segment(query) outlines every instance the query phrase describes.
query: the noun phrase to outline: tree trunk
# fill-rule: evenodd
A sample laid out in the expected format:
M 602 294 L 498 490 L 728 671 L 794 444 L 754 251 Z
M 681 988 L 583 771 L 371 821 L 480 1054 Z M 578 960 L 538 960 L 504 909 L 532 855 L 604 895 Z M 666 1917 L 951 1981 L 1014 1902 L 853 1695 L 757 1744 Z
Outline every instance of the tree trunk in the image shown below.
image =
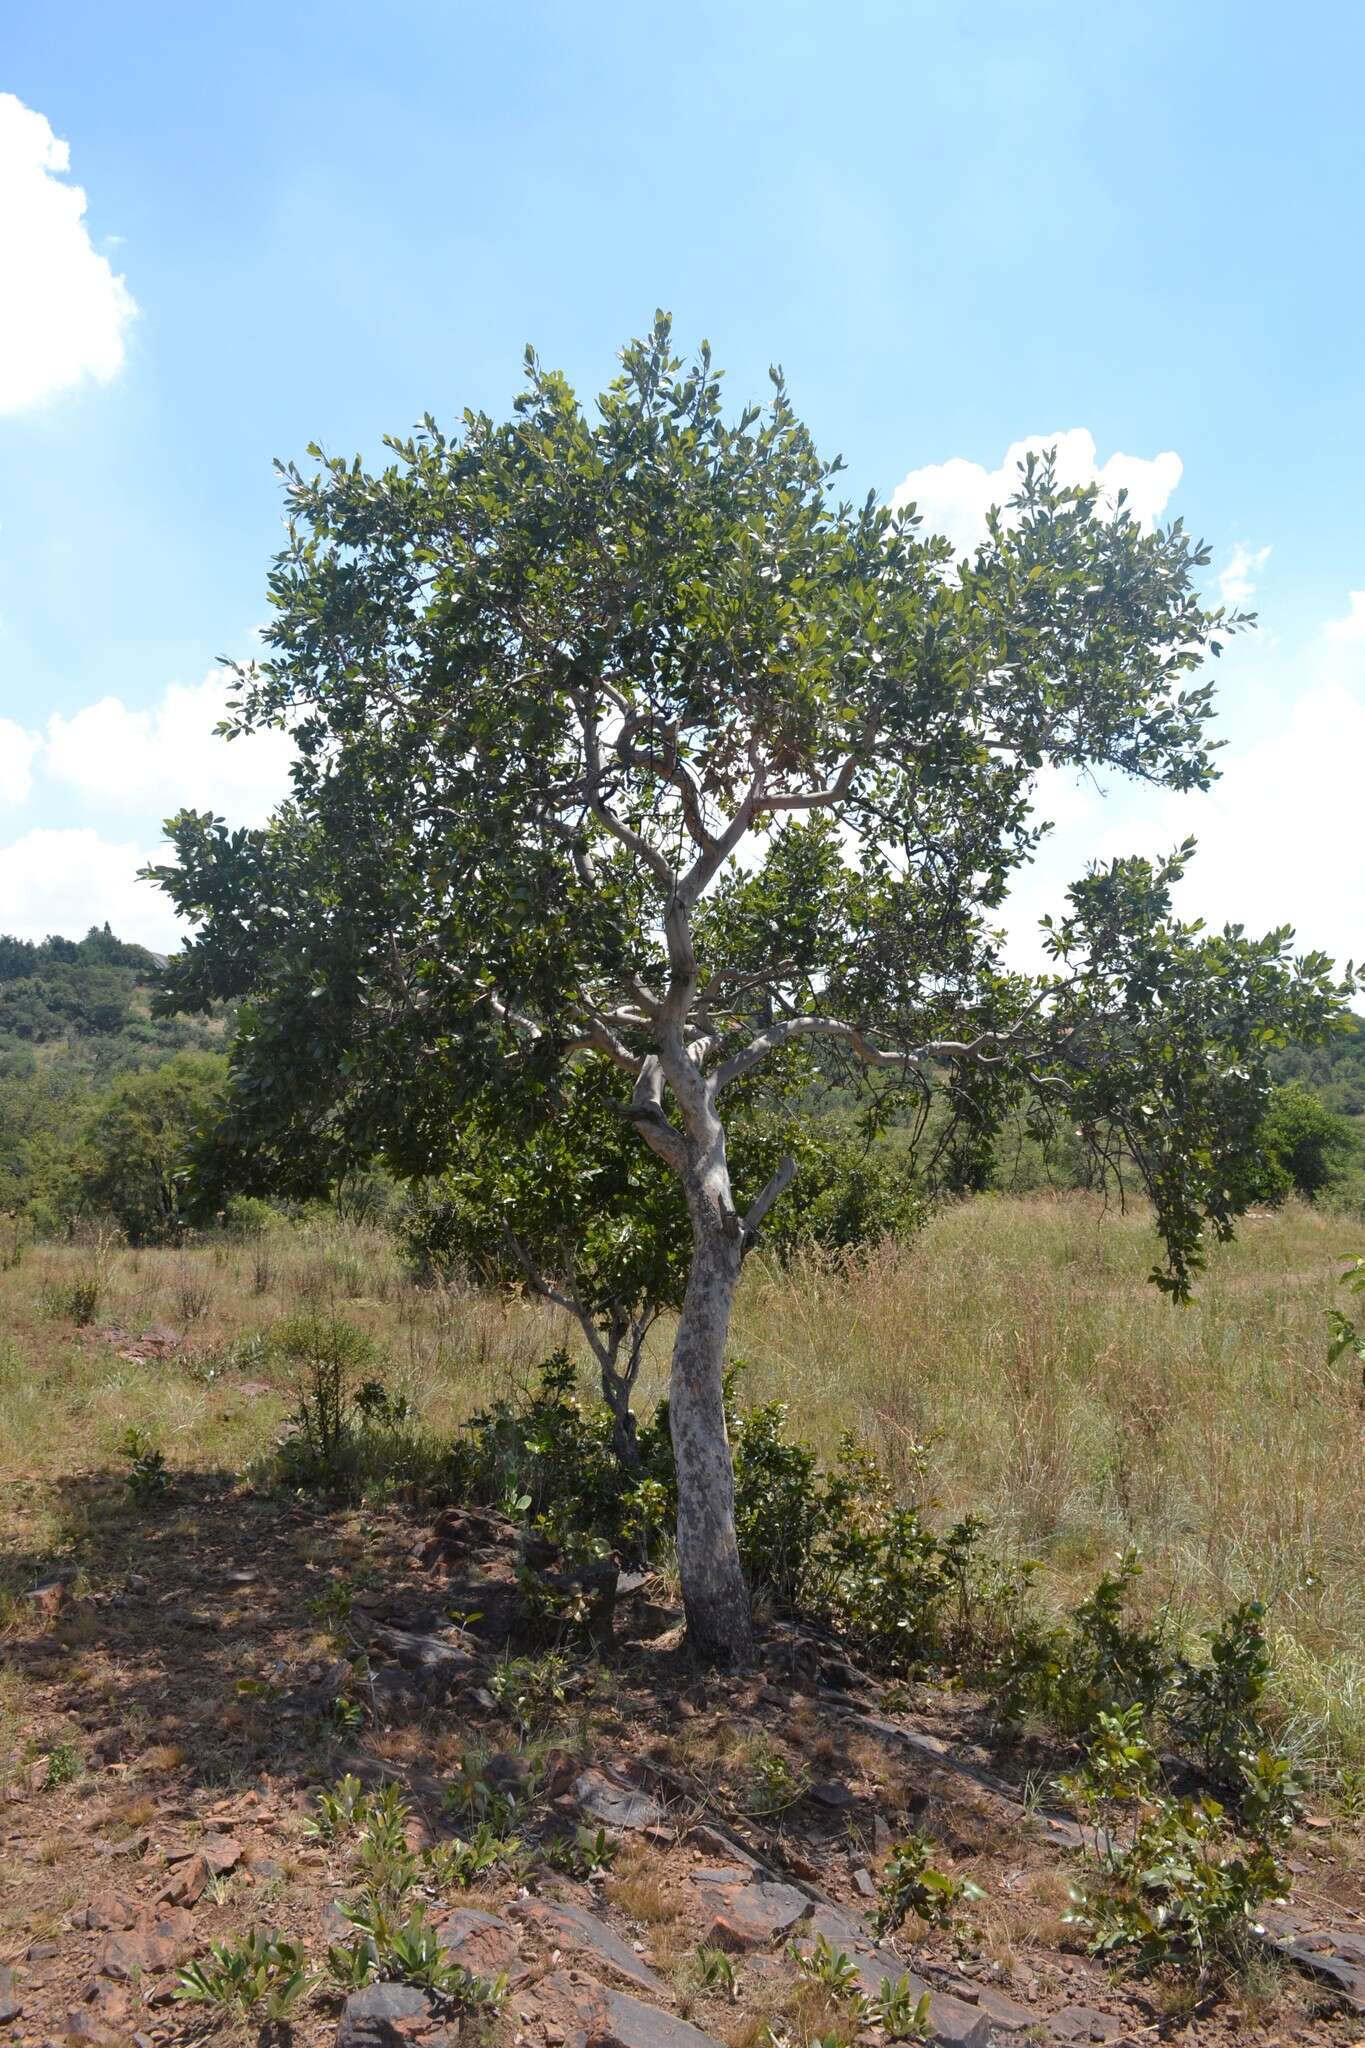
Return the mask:
M 673 1352 L 670 1391 L 670 1422 L 678 1489 L 677 1549 L 689 1644 L 702 1661 L 729 1669 L 746 1668 L 754 1659 L 751 1606 L 735 1533 L 733 1469 L 724 1416 L 723 1388 L 725 1348 L 742 1251 L 737 1234 L 727 1233 L 722 1212 L 702 1189 L 689 1188 L 694 1250 Z
M 637 1423 L 631 1404 L 633 1381 L 627 1376 L 617 1374 L 613 1368 L 604 1363 L 601 1372 L 603 1397 L 612 1415 L 612 1452 L 625 1471 L 639 1472 L 641 1461 L 637 1438 Z

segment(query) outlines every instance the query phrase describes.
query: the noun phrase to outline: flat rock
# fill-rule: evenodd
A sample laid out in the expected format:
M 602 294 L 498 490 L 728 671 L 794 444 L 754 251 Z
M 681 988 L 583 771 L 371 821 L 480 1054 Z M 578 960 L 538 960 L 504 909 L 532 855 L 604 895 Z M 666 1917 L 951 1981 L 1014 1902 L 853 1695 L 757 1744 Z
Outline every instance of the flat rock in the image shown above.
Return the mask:
M 619 1785 L 599 1771 L 589 1767 L 573 1783 L 573 1795 L 582 1813 L 603 1825 L 637 1832 L 659 1824 L 664 1820 L 664 1809 L 652 1798 L 643 1792 Z
M 165 1970 L 181 1958 L 193 1939 L 193 1925 L 189 1912 L 173 1908 L 155 1919 L 145 1912 L 131 1929 L 111 1934 L 101 1950 L 96 1966 L 100 1975 L 125 1979 L 137 1973 Z
M 724 1859 L 727 1864 L 738 1865 L 750 1873 L 763 1874 L 765 1867 L 761 1861 L 731 1837 L 708 1823 L 696 1822 L 687 1830 L 688 1842 Z
M 1111 2014 L 1106 2014 L 1085 2006 L 1070 2006 L 1049 2017 L 1046 2024 L 1050 2038 L 1060 2043 L 1106 2043 L 1116 2039 L 1124 2030 L 1123 2022 Z
M 106 1891 L 93 1898 L 87 1906 L 72 1915 L 73 1924 L 80 1928 L 105 1932 L 127 1930 L 136 1923 L 141 1909 L 135 1899 L 113 1891 Z
M 335 2038 L 335 2048 L 410 2048 L 413 2034 L 412 2022 L 434 2017 L 435 2007 L 428 1995 L 418 1987 L 404 1984 L 376 1983 L 349 1994 L 342 2009 Z
M 232 1870 L 242 1859 L 244 1852 L 242 1844 L 230 1835 L 217 1834 L 204 1837 L 201 1847 L 201 1853 L 213 1875 L 222 1875 Z
M 717 1876 L 705 1877 L 699 1872 L 692 1879 L 703 1906 L 726 1930 L 725 1938 L 741 1937 L 748 1946 L 764 1945 L 790 1930 L 810 1910 L 811 1902 L 807 1895 L 785 1883 L 749 1877 L 740 1881 Z
M 831 1810 L 842 1810 L 856 1803 L 856 1796 L 847 1784 L 836 1780 L 815 1781 L 807 1788 L 806 1797 L 817 1804 Z
M 667 1988 L 657 1976 L 611 1927 L 583 1908 L 567 1902 L 555 1903 L 538 1899 L 526 1899 L 513 1905 L 510 1910 L 513 1918 L 557 1945 L 586 1950 L 657 1996 L 667 1996 Z
M 518 1931 L 502 1918 L 476 1908 L 461 1907 L 435 1923 L 435 1930 L 446 1955 L 479 1976 L 496 1976 L 504 1972 L 514 1978 L 521 1969 Z
M 405 1669 L 430 1678 L 454 1677 L 472 1669 L 475 1659 L 469 1649 L 450 1637 L 417 1633 L 393 1627 L 379 1627 L 373 1633 L 371 1641 Z
M 535 1987 L 533 2017 L 562 2031 L 566 2048 L 719 2048 L 713 2038 L 672 2014 L 582 1976 L 577 1971 L 560 1971 L 547 1976 Z
M 0 1968 L 0 2024 L 7 2023 L 20 2016 L 21 2006 L 17 1993 L 13 1971 L 8 1968 Z

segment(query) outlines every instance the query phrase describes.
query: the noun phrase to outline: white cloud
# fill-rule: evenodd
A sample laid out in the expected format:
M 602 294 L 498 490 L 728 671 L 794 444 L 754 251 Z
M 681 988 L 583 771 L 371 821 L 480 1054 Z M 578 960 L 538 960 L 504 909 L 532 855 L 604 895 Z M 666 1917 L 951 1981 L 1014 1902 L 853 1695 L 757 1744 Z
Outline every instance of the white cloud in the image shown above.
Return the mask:
M 1162 855 L 1193 834 L 1199 843 L 1176 899 L 1182 917 L 1203 917 L 1212 928 L 1239 922 L 1255 935 L 1284 924 L 1295 928 L 1297 950 L 1321 949 L 1340 961 L 1365 957 L 1365 903 L 1360 890 L 1359 765 L 1365 758 L 1365 592 L 1354 592 L 1346 616 L 1325 623 L 1304 649 L 1285 655 L 1284 709 L 1277 727 L 1252 743 L 1231 742 L 1218 757 L 1220 777 L 1207 794 L 1177 795 L 1114 782 L 1106 799 L 1078 818 L 1052 812 L 1041 797 L 1040 815 L 1057 815 L 1058 829 L 1012 895 L 1004 915 L 1012 960 L 1026 968 L 1042 964 L 1035 922 L 1044 911 L 1061 911 L 1065 887 L 1091 862 L 1128 854 Z
M 1254 593 L 1260 573 L 1272 553 L 1269 545 L 1253 551 L 1241 543 L 1236 543 L 1218 577 L 1221 601 L 1224 605 L 1236 607 L 1245 604 Z
M 1330 622 L 1324 631 L 1329 646 L 1349 645 L 1353 643 L 1365 644 L 1365 591 L 1351 591 L 1349 595 L 1349 606 L 1347 614 L 1341 619 Z
M 67 718 L 56 712 L 49 719 L 42 759 L 43 773 L 106 808 L 167 813 L 184 807 L 225 812 L 233 824 L 258 824 L 288 792 L 288 766 L 293 750 L 287 734 L 265 730 L 229 742 L 215 735 L 214 727 L 223 717 L 235 684 L 227 672 L 219 669 L 195 685 L 170 684 L 157 706 L 136 711 L 114 696 L 105 697 Z
M 0 718 L 0 801 L 17 804 L 24 802 L 32 786 L 32 763 L 41 743 L 40 736 L 5 718 Z
M 0 413 L 21 410 L 90 377 L 104 382 L 116 375 L 124 362 L 127 331 L 137 309 L 124 281 L 92 244 L 84 221 L 86 193 L 62 179 L 69 166 L 69 145 L 55 136 L 47 120 L 10 93 L 0 94 L 0 305 Z
M 37 940 L 53 933 L 75 938 L 107 920 L 118 936 L 164 951 L 177 945 L 177 930 L 170 902 L 161 892 L 137 879 L 139 868 L 156 853 L 133 842 L 110 841 L 90 827 L 34 830 L 0 851 L 0 932 Z
M 946 535 L 959 556 L 970 555 L 986 533 L 986 515 L 992 506 L 1004 506 L 1017 487 L 1019 463 L 1029 451 L 1056 447 L 1058 481 L 1067 486 L 1098 482 L 1105 500 L 1112 503 L 1120 489 L 1126 488 L 1134 516 L 1149 526 L 1159 517 L 1184 473 L 1180 457 L 1169 450 L 1149 459 L 1116 453 L 1100 466 L 1093 434 L 1083 428 L 1032 436 L 1010 445 L 996 470 L 961 458 L 912 470 L 892 494 L 891 505 L 896 508 L 914 502 L 924 518 L 925 530 Z

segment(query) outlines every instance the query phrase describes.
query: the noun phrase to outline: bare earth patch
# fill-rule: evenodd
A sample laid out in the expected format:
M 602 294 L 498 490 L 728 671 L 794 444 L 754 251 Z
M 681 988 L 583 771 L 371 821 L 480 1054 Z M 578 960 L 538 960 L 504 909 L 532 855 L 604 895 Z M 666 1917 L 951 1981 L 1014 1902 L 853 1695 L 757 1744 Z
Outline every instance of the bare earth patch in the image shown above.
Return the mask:
M 257 1926 L 277 1929 L 322 1966 L 351 1882 L 345 1846 L 309 1834 L 317 1793 L 350 1770 L 368 1787 L 395 1780 L 409 1801 L 413 1844 L 446 1842 L 469 1826 L 442 1801 L 446 1787 L 473 1768 L 519 1797 L 517 1832 L 542 1851 L 584 1829 L 603 1846 L 600 1867 L 495 1869 L 468 1891 L 426 1886 L 425 1906 L 455 1960 L 510 1981 L 500 2014 L 455 2020 L 412 1986 L 311 1990 L 272 2038 L 304 2044 L 476 2039 L 557 2048 L 590 2041 L 653 2048 L 886 2038 L 800 1958 L 828 1945 L 868 1998 L 902 1975 L 929 2000 L 931 2038 L 983 2047 L 993 2042 L 1358 2043 L 1365 2034 L 1365 1917 L 1359 1832 L 1340 1819 L 1301 1828 L 1289 1850 L 1297 1891 L 1279 1932 L 1307 1939 L 1335 1984 L 1267 1951 L 1251 1977 L 1220 1997 L 1191 2003 L 1170 1986 L 1119 1980 L 1078 1950 L 1062 1917 L 1078 1857 L 1074 1822 L 1039 1798 L 1038 1758 L 988 1747 L 984 1703 L 964 1693 L 878 1685 L 832 1646 L 788 1626 L 766 1633 L 761 1673 L 737 1683 L 697 1676 L 679 1645 L 679 1617 L 654 1581 L 626 1582 L 608 1655 L 565 1650 L 555 1659 L 516 1639 L 515 1535 L 495 1514 L 428 1514 L 401 1506 L 341 1511 L 259 1495 L 214 1474 L 179 1478 L 165 1501 L 135 1513 L 117 1474 L 58 1483 L 71 1541 L 54 1555 L 51 1500 L 10 1498 L 3 1529 L 13 1582 L 48 1591 L 18 1602 L 0 1648 L 0 2021 L 15 2041 L 182 2042 L 212 2030 L 212 2017 L 175 1999 L 177 1968 Z M 981 1889 L 945 1929 L 913 1922 L 879 1941 L 868 1919 L 889 1845 L 912 1829 L 932 1839 L 941 1866 Z

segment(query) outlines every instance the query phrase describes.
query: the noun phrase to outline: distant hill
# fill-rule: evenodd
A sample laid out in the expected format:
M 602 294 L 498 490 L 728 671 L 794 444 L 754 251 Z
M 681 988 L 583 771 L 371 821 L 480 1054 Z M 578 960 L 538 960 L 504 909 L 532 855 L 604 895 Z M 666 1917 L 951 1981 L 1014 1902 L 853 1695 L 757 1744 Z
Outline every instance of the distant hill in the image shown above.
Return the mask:
M 1277 1081 L 1297 1081 L 1313 1089 L 1333 1112 L 1355 1118 L 1365 1118 L 1365 1018 L 1353 1015 L 1347 1027 L 1319 1047 L 1293 1047 L 1276 1056 L 1273 1066 Z
M 36 942 L 0 935 L 0 1075 L 17 1078 L 52 1065 L 73 1069 L 89 1080 L 103 1080 L 123 1072 L 154 1066 L 181 1050 L 221 1050 L 224 1041 L 225 1019 L 152 1018 L 151 999 L 163 956 L 117 938 L 106 924 L 77 941 L 55 936 Z

